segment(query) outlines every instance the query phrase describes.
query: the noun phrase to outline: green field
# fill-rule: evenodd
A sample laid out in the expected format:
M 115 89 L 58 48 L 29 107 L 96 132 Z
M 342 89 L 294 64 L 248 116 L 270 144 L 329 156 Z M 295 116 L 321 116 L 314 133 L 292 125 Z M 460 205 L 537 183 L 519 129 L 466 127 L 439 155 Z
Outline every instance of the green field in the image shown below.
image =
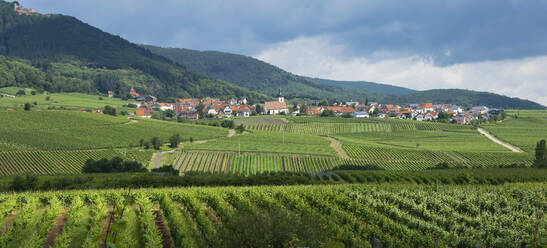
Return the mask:
M 515 247 L 545 242 L 546 224 L 538 219 L 545 209 L 545 193 L 547 189 L 544 184 L 489 186 L 424 186 L 392 185 L 377 186 L 367 185 L 200 188 L 145 189 L 141 190 L 63 191 L 48 193 L 0 194 L 0 225 L 7 227 L 0 237 L 0 247 L 42 247 L 48 239 L 46 246 L 63 247 L 99 247 L 106 241 L 119 247 L 238 247 L 242 244 L 257 247 L 274 244 L 278 247 L 286 246 L 335 247 L 369 247 L 372 240 L 377 239 L 383 247 Z M 49 232 L 55 228 L 60 228 L 59 232 Z M 65 216 L 64 222 L 57 221 Z
M 543 110 L 531 111 L 522 110 L 518 111 L 508 111 L 507 115 L 511 118 L 500 123 L 491 123 L 481 126 L 497 137 L 506 142 L 516 146 L 527 152 L 533 153 L 537 142 L 541 139 L 547 139 L 547 111 Z M 518 116 L 518 118 L 514 118 L 514 114 Z

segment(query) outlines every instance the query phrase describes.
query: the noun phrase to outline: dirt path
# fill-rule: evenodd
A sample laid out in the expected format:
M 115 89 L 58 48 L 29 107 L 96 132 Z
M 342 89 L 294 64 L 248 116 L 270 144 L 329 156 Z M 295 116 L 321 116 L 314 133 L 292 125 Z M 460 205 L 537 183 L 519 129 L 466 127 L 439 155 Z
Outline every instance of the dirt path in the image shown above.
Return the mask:
M 0 229 L 0 234 L 1 234 L 7 230 L 15 220 L 15 219 L 17 216 L 17 214 L 11 214 L 11 215 L 5 223 Z
M 159 168 L 160 163 L 161 165 L 161 160 L 162 152 L 157 152 L 159 153 L 156 153 L 155 161 L 154 163 L 154 167 L 155 169 Z
M 349 157 L 345 152 L 342 147 L 342 144 L 337 140 L 333 138 L 329 137 L 324 137 L 331 142 L 331 147 L 338 153 L 341 158 L 345 159 L 349 159 Z
M 511 145 L 505 143 L 496 138 L 489 133 L 485 130 L 481 128 L 478 128 L 479 133 L 480 133 L 486 136 L 487 138 L 496 143 L 503 146 L 508 149 L 514 152 L 524 152 L 518 148 Z
M 227 134 L 228 139 L 229 137 L 233 137 L 236 133 L 237 132 L 233 129 L 230 129 L 228 135 Z
M 169 230 L 168 229 L 164 222 L 160 211 L 158 210 L 154 210 L 155 219 L 155 223 L 157 230 L 161 233 L 162 239 L 162 247 L 167 248 L 168 248 L 172 247 L 172 243 Z
M 44 248 L 54 247 L 56 237 L 60 234 L 63 227 L 67 220 L 67 217 L 65 213 L 62 213 L 57 219 L 54 225 L 50 231 L 44 244 L 43 247 Z

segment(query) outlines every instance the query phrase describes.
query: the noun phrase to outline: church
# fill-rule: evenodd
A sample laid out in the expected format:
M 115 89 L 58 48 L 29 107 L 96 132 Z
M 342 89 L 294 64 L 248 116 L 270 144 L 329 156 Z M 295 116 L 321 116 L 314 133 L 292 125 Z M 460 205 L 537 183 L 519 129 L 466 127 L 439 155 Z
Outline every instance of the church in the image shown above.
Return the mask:
M 271 115 L 279 114 L 283 112 L 283 113 L 288 114 L 289 110 L 284 98 L 281 93 L 281 89 L 279 89 L 278 96 L 277 95 L 278 100 L 276 101 L 271 101 L 265 102 L 264 109 L 264 113 Z

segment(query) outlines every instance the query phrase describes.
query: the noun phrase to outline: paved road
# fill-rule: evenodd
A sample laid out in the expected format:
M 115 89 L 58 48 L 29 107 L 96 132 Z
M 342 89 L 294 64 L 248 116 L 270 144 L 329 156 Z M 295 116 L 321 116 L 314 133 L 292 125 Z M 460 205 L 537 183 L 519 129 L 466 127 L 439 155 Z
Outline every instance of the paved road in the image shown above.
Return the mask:
M 478 131 L 492 141 L 503 146 L 508 149 L 514 152 L 522 152 L 522 150 L 511 145 L 505 143 L 496 138 L 489 133 L 485 130 L 481 128 L 478 128 Z

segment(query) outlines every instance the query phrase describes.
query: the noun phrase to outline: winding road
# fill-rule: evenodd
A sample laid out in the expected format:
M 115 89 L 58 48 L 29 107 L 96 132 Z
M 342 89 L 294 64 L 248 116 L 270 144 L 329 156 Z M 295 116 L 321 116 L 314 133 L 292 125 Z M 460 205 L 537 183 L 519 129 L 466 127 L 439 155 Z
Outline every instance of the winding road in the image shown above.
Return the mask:
M 524 152 L 518 148 L 503 142 L 498 139 L 485 130 L 481 128 L 476 129 L 482 134 L 486 136 L 487 138 L 496 143 L 503 146 L 511 151 L 519 153 L 520 152 Z

